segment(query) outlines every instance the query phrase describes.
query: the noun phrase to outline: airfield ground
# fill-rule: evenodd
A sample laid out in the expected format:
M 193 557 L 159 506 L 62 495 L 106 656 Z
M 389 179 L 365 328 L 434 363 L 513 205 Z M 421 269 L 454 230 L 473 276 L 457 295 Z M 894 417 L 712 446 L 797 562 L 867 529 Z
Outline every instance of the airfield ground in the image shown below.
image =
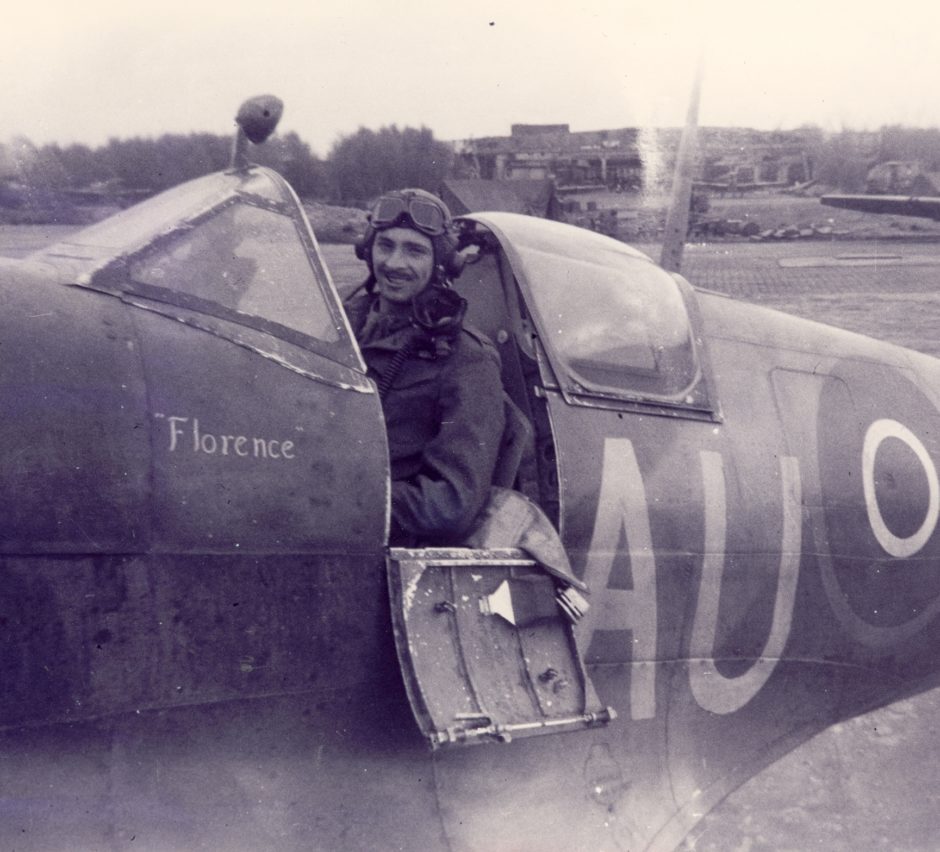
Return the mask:
M 834 726 L 799 747 L 731 795 L 705 818 L 684 848 L 701 852 L 758 852 L 762 850 L 821 850 L 840 852 L 860 850 L 937 850 L 940 829 L 940 694 L 939 688 Z M 940 242 L 922 239 L 922 234 L 910 231 L 908 239 L 770 242 L 725 242 L 688 246 L 683 273 L 696 285 L 868 334 L 940 357 Z M 0 227 L 0 255 L 21 256 L 64 235 L 65 230 L 40 226 Z M 346 290 L 360 281 L 364 271 L 349 245 L 327 244 L 322 249 L 338 287 Z M 657 258 L 658 246 L 639 246 Z

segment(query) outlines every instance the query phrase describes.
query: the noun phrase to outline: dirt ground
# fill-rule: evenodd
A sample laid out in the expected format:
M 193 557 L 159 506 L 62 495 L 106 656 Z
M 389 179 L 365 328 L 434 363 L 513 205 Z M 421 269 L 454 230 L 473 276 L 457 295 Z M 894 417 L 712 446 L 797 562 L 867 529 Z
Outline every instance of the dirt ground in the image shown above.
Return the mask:
M 820 226 L 829 227 L 838 232 L 845 232 L 856 239 L 940 237 L 940 224 L 925 218 L 866 213 L 825 206 L 814 196 L 803 197 L 781 194 L 769 194 L 738 197 L 710 197 L 707 216 L 756 222 L 763 228 Z

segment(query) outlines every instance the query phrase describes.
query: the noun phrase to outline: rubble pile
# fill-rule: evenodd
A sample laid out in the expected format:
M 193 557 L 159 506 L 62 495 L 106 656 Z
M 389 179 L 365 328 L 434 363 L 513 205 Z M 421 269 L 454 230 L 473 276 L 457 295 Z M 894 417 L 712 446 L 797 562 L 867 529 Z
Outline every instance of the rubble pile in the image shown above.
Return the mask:
M 689 233 L 690 238 L 746 238 L 755 241 L 809 239 L 817 238 L 832 239 L 848 236 L 850 231 L 843 229 L 836 229 L 829 225 L 819 225 L 815 223 L 792 225 L 782 224 L 775 228 L 765 228 L 753 220 L 713 218 L 695 220 L 690 224 Z

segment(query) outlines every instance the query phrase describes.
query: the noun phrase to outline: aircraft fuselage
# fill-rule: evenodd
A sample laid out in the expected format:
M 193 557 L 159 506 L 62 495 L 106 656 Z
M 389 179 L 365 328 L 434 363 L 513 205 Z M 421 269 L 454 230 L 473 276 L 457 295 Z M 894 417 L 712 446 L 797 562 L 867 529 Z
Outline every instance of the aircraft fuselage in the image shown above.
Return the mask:
M 938 361 L 905 350 L 693 289 L 613 240 L 508 213 L 473 216 L 486 256 L 460 279 L 475 321 L 500 345 L 507 389 L 536 424 L 535 453 L 520 483 L 555 519 L 576 573 L 590 585 L 591 610 L 576 628 L 577 648 L 597 695 L 618 714 L 607 726 L 477 748 L 429 750 L 414 725 L 395 655 L 386 573 L 389 467 L 381 409 L 304 216 L 288 187 L 266 170 L 212 177 L 31 259 L 2 266 L 0 472 L 8 497 L 0 514 L 0 569 L 4 574 L 1 719 L 15 820 L 5 821 L 0 837 L 12 841 L 24 823 L 43 848 L 69 848 L 67 841 L 121 848 L 135 829 L 151 848 L 209 843 L 235 848 L 671 848 L 728 791 L 803 739 L 833 723 L 923 686 L 935 675 L 938 637 Z M 237 819 L 245 802 L 264 802 L 266 787 L 284 808 Z M 214 252 L 222 233 L 233 245 Z

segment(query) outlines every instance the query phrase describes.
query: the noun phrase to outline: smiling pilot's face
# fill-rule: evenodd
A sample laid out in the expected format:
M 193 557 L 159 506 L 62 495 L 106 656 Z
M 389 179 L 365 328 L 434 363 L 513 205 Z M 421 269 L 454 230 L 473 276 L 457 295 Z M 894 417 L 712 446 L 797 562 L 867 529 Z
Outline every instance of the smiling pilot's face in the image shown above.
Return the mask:
M 372 264 L 380 298 L 395 304 L 408 303 L 427 286 L 431 279 L 434 266 L 434 253 L 431 238 L 417 231 L 406 227 L 394 227 L 377 232 L 372 249 Z

